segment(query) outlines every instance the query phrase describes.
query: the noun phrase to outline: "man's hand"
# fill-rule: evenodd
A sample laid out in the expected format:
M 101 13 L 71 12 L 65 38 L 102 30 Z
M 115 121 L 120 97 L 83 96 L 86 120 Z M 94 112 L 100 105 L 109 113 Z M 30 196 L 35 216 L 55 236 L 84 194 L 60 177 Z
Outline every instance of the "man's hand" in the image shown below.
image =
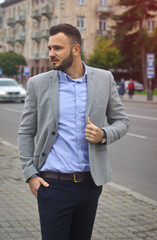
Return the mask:
M 89 116 L 87 119 L 87 123 L 85 131 L 86 140 L 92 143 L 97 143 L 101 142 L 104 136 L 104 134 L 103 130 L 102 130 L 91 122 Z
M 44 180 L 44 179 L 40 177 L 36 176 L 35 177 L 31 177 L 29 180 L 29 185 L 32 192 L 35 197 L 37 198 L 37 196 L 38 190 L 41 184 L 45 187 L 47 187 L 50 185 L 45 181 Z

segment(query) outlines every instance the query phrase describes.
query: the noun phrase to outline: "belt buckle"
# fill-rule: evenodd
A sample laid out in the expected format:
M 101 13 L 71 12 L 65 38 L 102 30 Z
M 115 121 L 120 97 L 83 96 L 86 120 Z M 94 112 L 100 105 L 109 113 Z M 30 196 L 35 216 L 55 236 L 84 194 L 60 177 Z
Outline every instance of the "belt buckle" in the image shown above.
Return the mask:
M 76 179 L 76 173 L 73 174 L 74 180 L 75 181 L 73 182 L 78 183 L 82 181 Z

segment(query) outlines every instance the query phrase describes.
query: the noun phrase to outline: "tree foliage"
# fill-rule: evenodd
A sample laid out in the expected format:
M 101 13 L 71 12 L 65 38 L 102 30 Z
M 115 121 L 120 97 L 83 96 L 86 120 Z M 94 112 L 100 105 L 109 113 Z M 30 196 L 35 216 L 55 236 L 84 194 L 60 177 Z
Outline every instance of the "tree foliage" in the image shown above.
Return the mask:
M 121 61 L 122 60 L 118 49 L 117 48 L 113 46 L 112 41 L 105 37 L 101 37 L 97 39 L 96 47 L 94 49 L 92 54 L 90 55 L 88 60 L 87 63 L 88 64 L 91 66 L 100 68 L 105 69 L 107 69 L 112 68 L 117 69 L 119 64 Z
M 115 33 L 114 37 L 116 46 L 118 46 L 124 59 L 122 66 L 123 68 L 127 68 L 131 74 L 140 76 L 143 80 L 145 88 L 147 89 L 146 68 L 146 52 L 150 52 L 150 46 L 149 44 L 151 37 L 146 28 L 146 24 L 149 19 L 153 19 L 157 10 L 157 0 L 119 0 L 118 5 L 129 7 L 120 15 L 114 15 L 113 18 L 116 22 L 116 26 L 114 27 Z M 156 45 L 154 41 L 151 43 Z
M 7 51 L 9 52 L 0 53 L 0 68 L 4 69 L 3 70 L 3 74 L 7 75 L 8 76 L 12 76 L 10 75 L 17 74 L 18 72 L 18 68 L 14 66 L 19 65 L 26 65 L 26 63 L 25 59 L 22 55 L 16 54 L 16 53 L 12 51 Z

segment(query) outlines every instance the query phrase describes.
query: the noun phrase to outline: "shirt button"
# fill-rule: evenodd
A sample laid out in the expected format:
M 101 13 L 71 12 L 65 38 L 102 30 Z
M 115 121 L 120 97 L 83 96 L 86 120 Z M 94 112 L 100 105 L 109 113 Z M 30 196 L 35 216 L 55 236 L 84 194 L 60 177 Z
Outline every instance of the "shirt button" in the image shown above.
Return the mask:
M 45 154 L 43 151 L 42 156 L 46 156 L 46 152 Z
M 55 135 L 57 133 L 54 131 L 53 130 L 52 135 Z

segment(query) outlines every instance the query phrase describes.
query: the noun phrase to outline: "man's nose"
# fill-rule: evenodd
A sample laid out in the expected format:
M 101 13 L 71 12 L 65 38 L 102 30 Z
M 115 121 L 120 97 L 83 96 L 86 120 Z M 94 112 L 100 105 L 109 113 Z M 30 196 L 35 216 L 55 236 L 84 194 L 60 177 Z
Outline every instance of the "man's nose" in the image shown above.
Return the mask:
M 55 49 L 51 49 L 49 53 L 49 57 L 53 57 L 57 55 L 56 54 L 54 50 Z

